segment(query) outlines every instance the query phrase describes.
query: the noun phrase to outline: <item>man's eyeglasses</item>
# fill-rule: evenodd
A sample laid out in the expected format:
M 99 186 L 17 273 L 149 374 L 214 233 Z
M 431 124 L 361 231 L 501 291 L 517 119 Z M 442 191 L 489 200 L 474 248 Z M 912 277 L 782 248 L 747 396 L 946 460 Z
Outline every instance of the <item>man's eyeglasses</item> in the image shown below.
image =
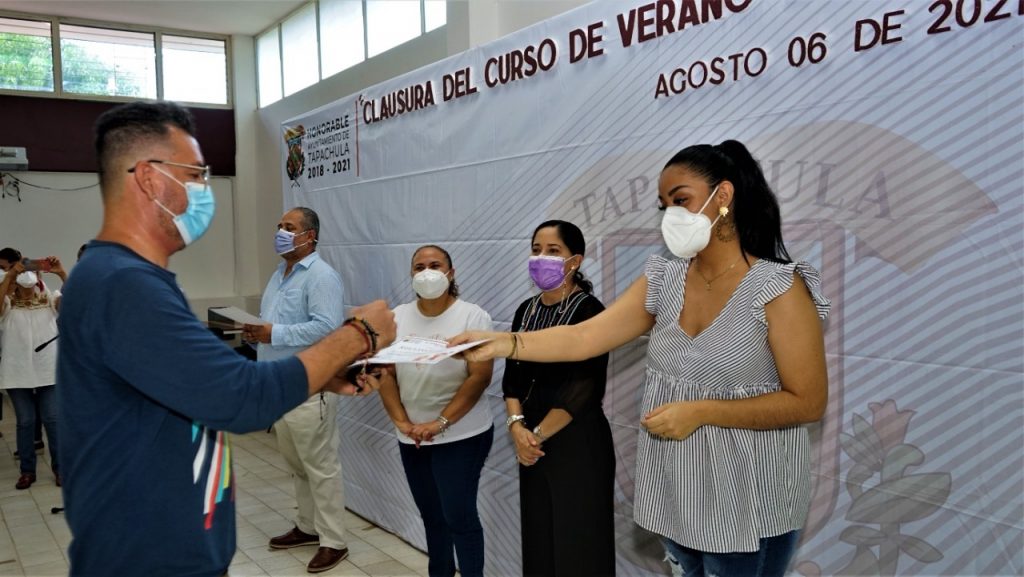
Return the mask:
M 209 165 L 201 166 L 154 159 L 144 161 L 155 164 L 161 164 L 183 168 L 190 169 L 201 172 L 201 177 L 204 183 L 208 183 L 210 175 L 210 169 Z M 129 173 L 135 173 L 135 167 L 133 166 L 126 171 Z

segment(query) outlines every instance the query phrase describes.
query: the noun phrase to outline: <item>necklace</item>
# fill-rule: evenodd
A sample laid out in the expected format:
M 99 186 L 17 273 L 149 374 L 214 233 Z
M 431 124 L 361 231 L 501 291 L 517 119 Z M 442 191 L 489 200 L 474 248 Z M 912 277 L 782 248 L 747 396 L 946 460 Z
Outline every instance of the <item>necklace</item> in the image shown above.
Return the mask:
M 554 305 L 544 305 L 541 301 L 541 295 L 534 296 L 523 318 L 521 331 L 532 331 L 561 325 L 568 315 L 567 314 L 576 302 L 577 293 L 583 293 L 575 287 L 573 292 Z M 542 326 L 541 314 L 542 314 L 541 306 L 553 306 L 554 310 L 548 324 Z
M 570 311 L 575 311 L 575 305 L 581 299 L 580 294 L 585 294 L 575 286 L 569 296 L 563 296 L 562 300 L 552 305 L 543 305 L 540 294 L 532 298 L 529 306 L 523 318 L 520 332 L 540 330 L 556 326 L 562 325 Z M 536 376 L 530 378 L 530 386 L 521 403 L 524 408 L 532 394 L 533 389 L 536 383 Z M 546 319 L 542 319 L 542 306 L 553 306 L 554 308 L 546 326 L 541 326 Z M 518 363 L 521 361 L 513 361 Z
M 710 292 L 712 283 L 722 277 L 734 268 L 740 261 L 743 257 L 742 252 L 740 257 L 722 272 L 710 279 L 706 277 L 699 267 L 695 267 L 698 273 L 704 281 L 706 290 Z

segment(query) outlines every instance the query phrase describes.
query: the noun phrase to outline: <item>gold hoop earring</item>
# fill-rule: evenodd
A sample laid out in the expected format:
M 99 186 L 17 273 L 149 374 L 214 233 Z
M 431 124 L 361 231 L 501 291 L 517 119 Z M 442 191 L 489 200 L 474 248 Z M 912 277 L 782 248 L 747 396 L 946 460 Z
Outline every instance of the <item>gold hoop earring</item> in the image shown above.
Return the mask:
M 737 232 L 734 219 L 729 216 L 729 211 L 727 207 L 722 207 L 719 209 L 720 217 L 715 227 L 715 235 L 718 240 L 722 242 L 729 242 L 735 240 L 737 236 Z

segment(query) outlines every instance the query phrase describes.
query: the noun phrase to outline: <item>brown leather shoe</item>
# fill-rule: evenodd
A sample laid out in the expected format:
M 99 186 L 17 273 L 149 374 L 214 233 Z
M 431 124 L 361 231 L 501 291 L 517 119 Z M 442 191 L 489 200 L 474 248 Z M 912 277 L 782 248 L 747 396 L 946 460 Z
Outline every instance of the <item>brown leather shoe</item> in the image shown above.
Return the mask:
M 319 547 L 317 552 L 307 565 L 307 571 L 310 573 L 317 573 L 327 571 L 335 567 L 349 556 L 349 552 L 347 548 L 340 549 L 335 549 L 327 547 Z
M 319 536 L 305 533 L 295 527 L 286 534 L 275 537 L 270 540 L 269 545 L 271 549 L 286 549 L 308 545 L 319 545 Z
M 36 475 L 33 473 L 22 473 L 19 478 L 15 486 L 16 490 L 21 490 L 28 489 L 36 480 Z

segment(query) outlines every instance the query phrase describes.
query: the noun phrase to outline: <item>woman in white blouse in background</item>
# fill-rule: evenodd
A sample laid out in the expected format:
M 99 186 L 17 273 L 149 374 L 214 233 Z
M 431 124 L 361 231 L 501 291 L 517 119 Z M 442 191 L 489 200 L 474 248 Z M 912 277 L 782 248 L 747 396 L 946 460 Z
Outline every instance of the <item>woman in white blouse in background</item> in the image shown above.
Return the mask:
M 37 457 L 34 446 L 37 414 L 36 403 L 46 431 L 51 459 L 51 467 L 57 487 L 61 485 L 58 451 L 56 383 L 57 333 L 56 320 L 60 299 L 59 293 L 51 293 L 39 277 L 41 271 L 49 272 L 65 280 L 67 276 L 58 258 L 54 257 L 28 262 L 40 270 L 27 270 L 19 252 L 10 248 L 0 249 L 0 270 L 4 271 L 0 284 L 0 324 L 2 328 L 2 356 L 0 360 L 0 384 L 10 396 L 16 413 L 18 455 L 20 474 L 15 486 L 19 490 L 27 489 L 36 481 Z

